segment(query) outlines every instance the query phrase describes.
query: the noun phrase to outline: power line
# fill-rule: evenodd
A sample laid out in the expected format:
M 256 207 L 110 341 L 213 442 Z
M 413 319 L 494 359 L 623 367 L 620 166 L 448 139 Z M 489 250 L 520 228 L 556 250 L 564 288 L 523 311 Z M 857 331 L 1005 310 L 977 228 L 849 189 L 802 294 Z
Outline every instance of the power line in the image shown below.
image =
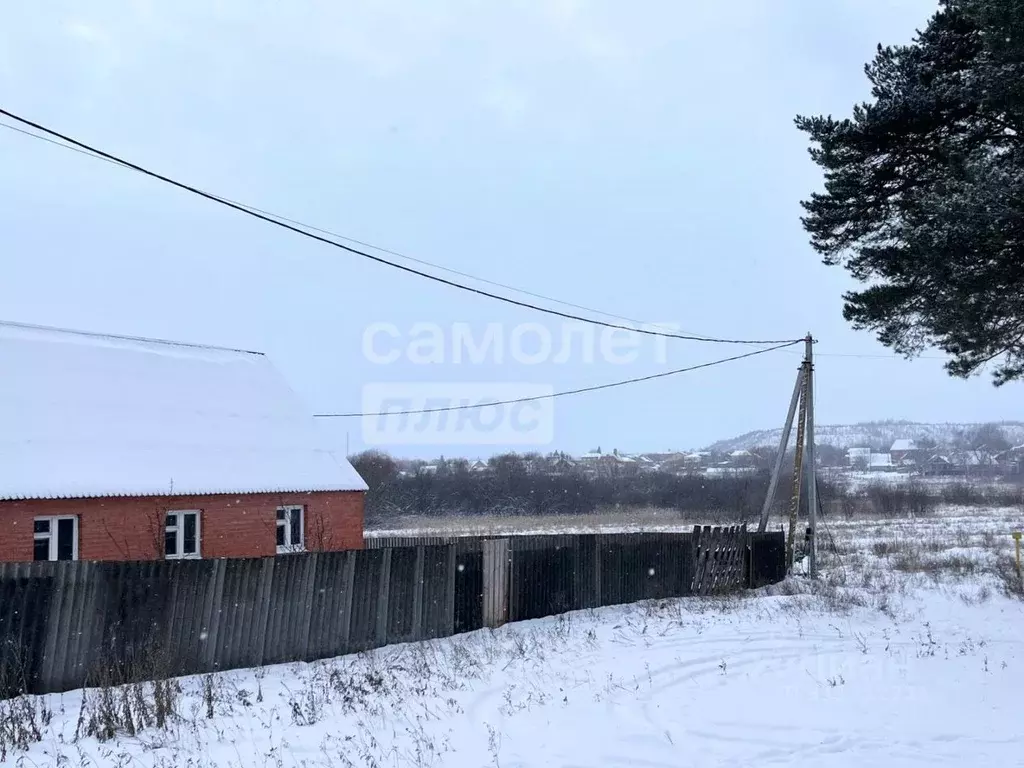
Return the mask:
M 423 259 L 411 256 L 405 253 L 346 235 L 261 208 L 257 206 L 224 196 L 217 196 L 223 200 L 273 218 L 393 256 L 479 282 L 572 308 L 640 325 L 658 326 L 658 324 L 593 308 L 588 306 L 567 301 L 515 286 L 486 278 Z M 131 170 L 129 167 L 108 158 L 0 121 L 0 126 L 60 148 L 76 152 L 87 157 Z
M 803 340 L 796 340 L 763 349 L 683 368 L 640 377 L 543 395 L 498 401 L 428 409 L 358 413 L 326 413 L 314 414 L 314 418 L 346 418 L 427 414 L 523 403 L 597 391 L 643 382 L 710 367 L 774 351 L 803 342 Z
M 86 152 L 217 203 L 281 228 L 390 267 L 458 289 L 515 306 L 529 309 L 565 319 L 652 336 L 711 343 L 760 345 L 765 344 L 787 344 L 795 340 L 763 340 L 733 339 L 674 333 L 631 327 L 563 312 L 487 291 L 436 275 L 374 255 L 302 228 L 306 226 L 289 223 L 276 215 L 262 212 L 150 170 L 1 108 L 0 114 Z

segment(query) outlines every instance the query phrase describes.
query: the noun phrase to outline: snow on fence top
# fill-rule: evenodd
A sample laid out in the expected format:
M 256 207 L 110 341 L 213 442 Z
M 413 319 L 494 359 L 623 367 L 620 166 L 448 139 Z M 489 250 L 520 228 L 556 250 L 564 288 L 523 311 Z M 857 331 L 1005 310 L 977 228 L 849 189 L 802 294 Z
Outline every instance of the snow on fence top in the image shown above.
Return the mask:
M 144 339 L 102 335 L 0 322 L 0 499 L 57 498 L 264 492 L 366 490 L 366 485 L 345 458 L 322 448 L 311 416 L 265 355 L 253 352 Z

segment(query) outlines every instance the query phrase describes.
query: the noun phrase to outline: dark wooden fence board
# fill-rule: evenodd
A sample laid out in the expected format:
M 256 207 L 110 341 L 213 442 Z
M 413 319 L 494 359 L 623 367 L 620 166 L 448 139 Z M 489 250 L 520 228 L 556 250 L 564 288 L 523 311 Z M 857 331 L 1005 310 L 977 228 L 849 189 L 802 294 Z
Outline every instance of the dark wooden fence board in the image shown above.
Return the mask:
M 597 535 L 582 535 L 577 537 L 576 548 L 576 568 L 574 574 L 574 588 L 576 599 L 576 608 L 587 609 L 598 607 L 600 603 L 600 592 Z
M 747 584 L 752 588 L 756 588 L 780 581 L 785 578 L 786 569 L 785 552 L 785 533 L 781 531 L 766 532 L 750 534 L 750 556 L 749 573 Z
M 47 623 L 54 593 L 53 576 L 3 575 L 0 571 L 0 698 L 39 688 L 47 636 Z
M 455 551 L 454 598 L 454 632 L 459 633 L 477 630 L 483 628 L 483 551 Z
M 414 635 L 414 626 L 417 622 L 416 611 L 416 595 L 417 587 L 422 588 L 422 583 L 417 584 L 416 575 L 419 554 L 416 547 L 391 549 L 389 592 L 387 611 L 387 631 L 386 638 L 388 643 L 397 643 L 412 640 Z
M 513 548 L 511 580 L 515 587 L 509 613 L 511 622 L 544 617 L 572 610 L 578 606 L 575 593 L 576 547 L 563 543 L 547 549 L 528 546 Z
M 384 550 L 366 550 L 357 553 L 354 577 L 353 600 L 349 638 L 351 650 L 361 650 L 373 647 L 376 636 L 377 614 Z
M 445 637 L 454 633 L 453 619 L 454 609 L 454 590 L 448 587 L 452 568 L 450 562 L 452 551 L 448 546 L 429 545 L 422 548 L 423 558 L 422 637 L 427 638 Z

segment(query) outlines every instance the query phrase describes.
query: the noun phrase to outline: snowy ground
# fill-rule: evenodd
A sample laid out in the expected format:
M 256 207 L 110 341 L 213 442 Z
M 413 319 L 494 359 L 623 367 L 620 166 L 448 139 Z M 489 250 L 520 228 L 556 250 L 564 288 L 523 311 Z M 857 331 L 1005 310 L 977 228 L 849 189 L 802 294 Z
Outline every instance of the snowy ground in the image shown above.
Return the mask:
M 923 475 L 902 471 L 863 471 L 829 468 L 822 471 L 822 476 L 832 481 L 845 484 L 849 491 L 854 492 L 873 486 L 903 486 L 911 483 L 934 492 L 950 486 L 970 486 L 981 491 L 1010 493 L 1021 490 L 1020 484 L 990 477 L 964 476 Z
M 123 692 L 104 702 L 100 691 L 80 692 L 30 699 L 0 709 L 0 744 L 33 711 L 40 738 L 23 751 L 8 748 L 7 761 L 24 766 L 392 766 L 687 766 L 784 765 L 845 766 L 1019 765 L 1024 763 L 1024 730 L 1020 726 L 1020 700 L 1024 668 L 1024 609 L 1012 571 L 1010 531 L 1024 527 L 1021 510 L 992 510 L 917 521 L 831 523 L 836 552 L 823 553 L 824 577 L 815 584 L 796 578 L 757 593 L 725 599 L 681 599 L 584 612 L 322 662 L 183 679 L 166 728 L 145 727 L 132 737 L 122 731 L 104 742 L 84 733 L 125 726 Z M 126 692 L 134 723 L 142 710 L 157 717 L 152 685 Z
M 603 509 L 588 515 L 517 515 L 511 516 L 489 515 L 445 518 L 414 516 L 388 520 L 388 525 L 369 528 L 365 534 L 367 538 L 402 536 L 479 536 L 567 534 L 692 531 L 694 524 L 714 524 L 712 519 L 702 519 L 695 522 L 683 516 L 676 510 L 651 507 L 639 507 L 626 510 Z

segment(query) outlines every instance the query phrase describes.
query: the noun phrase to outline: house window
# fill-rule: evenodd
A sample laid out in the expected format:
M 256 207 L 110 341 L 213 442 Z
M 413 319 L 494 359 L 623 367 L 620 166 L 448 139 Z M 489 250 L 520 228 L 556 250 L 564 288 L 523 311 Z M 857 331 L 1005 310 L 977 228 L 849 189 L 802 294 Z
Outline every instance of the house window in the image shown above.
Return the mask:
M 78 518 L 74 516 L 52 516 L 34 518 L 34 560 L 39 561 L 78 560 Z
M 196 558 L 200 557 L 200 514 L 198 510 L 167 512 L 165 526 L 165 558 L 170 559 Z
M 276 537 L 277 553 L 283 553 L 304 551 L 304 507 L 300 505 L 277 507 Z

